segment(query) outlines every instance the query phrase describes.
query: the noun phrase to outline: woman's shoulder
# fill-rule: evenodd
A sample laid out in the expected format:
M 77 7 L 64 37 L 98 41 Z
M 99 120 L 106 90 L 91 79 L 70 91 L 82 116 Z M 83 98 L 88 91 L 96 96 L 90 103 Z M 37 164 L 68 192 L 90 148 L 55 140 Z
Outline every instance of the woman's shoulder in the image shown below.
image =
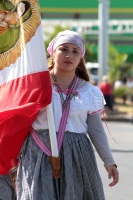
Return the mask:
M 78 89 L 79 95 L 80 98 L 81 96 L 84 102 L 84 105 L 87 105 L 88 109 L 88 114 L 95 114 L 103 111 L 104 107 L 104 98 L 102 93 L 98 86 L 95 86 L 93 85 L 89 82 L 83 80 L 79 85 Z
M 90 82 L 83 80 L 81 80 L 77 89 L 79 90 L 83 90 L 87 92 L 94 92 L 92 93 L 96 96 L 103 96 L 102 92 L 101 91 L 98 86 L 95 86 L 90 83 Z

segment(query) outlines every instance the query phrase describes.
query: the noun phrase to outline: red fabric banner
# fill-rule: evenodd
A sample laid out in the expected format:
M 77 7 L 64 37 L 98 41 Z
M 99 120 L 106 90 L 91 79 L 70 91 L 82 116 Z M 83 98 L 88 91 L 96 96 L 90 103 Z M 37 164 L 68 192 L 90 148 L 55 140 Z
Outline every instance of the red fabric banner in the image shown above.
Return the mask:
M 51 101 L 51 96 L 52 94 L 50 78 L 46 58 L 44 45 L 43 34 L 41 24 L 39 9 L 37 0 L 25 0 L 21 1 L 15 0 L 5 1 L 1 1 L 0 6 L 0 174 L 7 174 L 11 167 L 11 160 L 16 159 L 27 136 L 32 123 L 35 119 L 38 113 L 41 108 L 47 106 Z

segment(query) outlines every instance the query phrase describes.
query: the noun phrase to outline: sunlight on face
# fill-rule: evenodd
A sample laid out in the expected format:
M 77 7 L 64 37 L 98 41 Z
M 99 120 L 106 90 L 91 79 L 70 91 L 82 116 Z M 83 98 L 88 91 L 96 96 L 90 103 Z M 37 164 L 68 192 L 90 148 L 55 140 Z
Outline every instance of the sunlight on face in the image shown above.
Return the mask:
M 82 52 L 80 48 L 76 45 L 71 43 L 66 43 L 64 44 L 63 44 L 57 47 L 54 53 L 53 60 L 54 58 L 55 68 L 56 68 L 67 71 L 75 71 L 75 70 L 79 63 L 81 58 Z

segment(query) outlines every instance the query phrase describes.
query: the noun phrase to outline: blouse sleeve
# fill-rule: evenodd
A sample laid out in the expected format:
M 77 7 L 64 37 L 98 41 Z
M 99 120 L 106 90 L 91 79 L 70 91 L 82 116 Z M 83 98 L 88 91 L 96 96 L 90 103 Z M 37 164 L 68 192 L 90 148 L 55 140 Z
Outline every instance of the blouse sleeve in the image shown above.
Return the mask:
M 98 153 L 100 157 L 104 163 L 105 168 L 107 168 L 107 167 L 115 164 L 110 148 L 108 142 L 106 134 L 103 127 L 100 114 L 97 114 L 93 115 L 88 115 L 87 121 L 88 125 L 88 133 L 91 140 Z
M 96 86 L 92 86 L 90 91 L 89 92 L 89 102 L 90 106 L 88 107 L 90 107 L 88 113 L 89 115 L 93 115 L 99 113 L 101 113 L 104 109 L 104 105 L 106 104 L 102 93 L 100 89 Z

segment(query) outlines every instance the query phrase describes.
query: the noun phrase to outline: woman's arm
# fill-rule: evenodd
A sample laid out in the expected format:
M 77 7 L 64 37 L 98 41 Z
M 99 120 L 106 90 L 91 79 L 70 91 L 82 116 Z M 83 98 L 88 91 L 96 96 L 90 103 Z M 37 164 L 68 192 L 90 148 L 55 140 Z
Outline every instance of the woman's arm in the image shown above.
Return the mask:
M 107 168 L 108 166 L 116 164 L 115 163 L 115 162 L 112 155 L 108 142 L 106 134 L 103 127 L 100 114 L 96 114 L 94 115 L 88 115 L 87 121 L 88 125 L 88 133 L 90 138 L 98 153 L 100 157 L 103 161 L 104 162 L 104 166 Z
M 87 121 L 88 125 L 88 133 L 90 138 L 98 153 L 101 159 L 103 160 L 104 164 L 105 167 L 108 173 L 109 178 L 111 178 L 112 176 L 113 180 L 112 183 L 109 184 L 109 186 L 114 186 L 118 181 L 118 173 L 117 169 L 115 165 L 115 162 L 112 155 L 108 142 L 106 134 L 103 127 L 100 114 L 97 114 L 93 115 L 88 115 Z

